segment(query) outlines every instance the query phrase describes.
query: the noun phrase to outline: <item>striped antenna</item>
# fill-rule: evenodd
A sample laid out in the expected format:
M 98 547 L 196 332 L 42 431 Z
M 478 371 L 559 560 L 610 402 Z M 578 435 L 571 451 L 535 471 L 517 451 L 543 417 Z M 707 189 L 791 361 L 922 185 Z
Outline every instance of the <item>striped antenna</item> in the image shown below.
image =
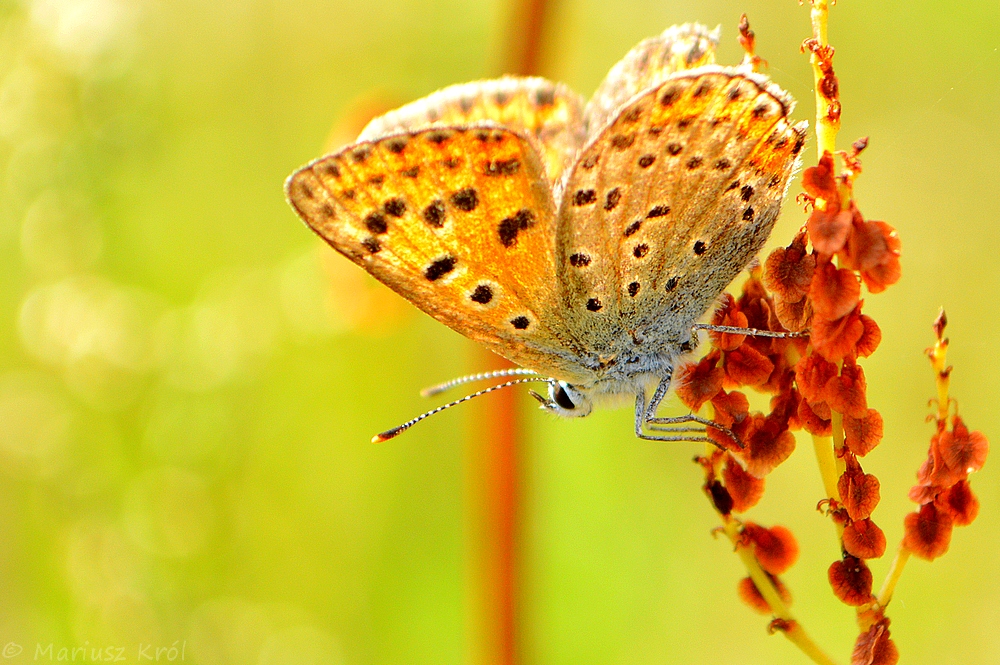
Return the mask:
M 422 397 L 430 397 L 467 383 L 513 376 L 528 375 L 539 376 L 537 372 L 523 368 L 510 368 L 467 375 L 423 389 L 420 393 Z
M 533 382 L 551 382 L 551 379 L 538 377 L 539 378 L 526 378 L 513 380 L 486 388 L 449 403 L 443 405 L 422 414 L 396 427 L 392 428 L 374 436 L 371 441 L 375 443 L 383 442 L 395 437 L 419 422 L 442 411 L 480 396 L 505 388 L 519 384 Z

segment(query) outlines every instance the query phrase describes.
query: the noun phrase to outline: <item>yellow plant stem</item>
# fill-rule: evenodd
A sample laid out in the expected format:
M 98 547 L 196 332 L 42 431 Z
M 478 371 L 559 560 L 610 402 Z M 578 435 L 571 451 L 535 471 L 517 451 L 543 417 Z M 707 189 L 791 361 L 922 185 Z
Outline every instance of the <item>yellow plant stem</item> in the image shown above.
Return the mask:
M 754 584 L 770 608 L 775 618 L 780 620 L 788 627 L 781 631 L 789 641 L 796 646 L 815 663 L 819 665 L 836 665 L 835 661 L 825 654 L 806 632 L 792 614 L 788 606 L 781 597 L 770 576 L 763 570 L 752 549 L 744 544 L 741 533 L 742 523 L 731 515 L 725 515 L 717 512 L 722 523 L 722 530 L 733 545 L 735 551 L 740 558 Z M 706 443 L 705 459 L 715 459 L 717 450 L 711 443 Z M 720 456 L 715 461 L 713 474 L 718 478 L 725 456 Z M 707 404 L 707 414 L 710 419 L 715 417 L 714 406 Z M 714 504 L 709 496 L 710 503 Z
M 876 600 L 878 607 L 885 608 L 891 600 L 895 587 L 910 557 L 911 551 L 901 543 L 893 560 Z
M 831 408 L 831 436 L 821 436 L 813 435 L 814 449 L 826 496 L 831 501 L 841 504 L 841 498 L 839 494 L 838 481 L 846 469 L 846 464 L 841 456 L 841 452 L 845 445 L 842 414 Z M 838 520 L 834 522 L 841 548 L 844 527 Z M 843 364 L 841 360 L 837 364 L 837 372 L 840 373 Z
M 838 481 L 847 468 L 842 455 L 846 448 L 843 421 L 843 414 L 835 410 L 831 410 L 831 424 L 833 444 L 833 450 L 835 461 L 837 477 Z M 839 499 L 839 488 L 834 496 Z
M 946 365 L 946 356 L 949 342 L 947 338 L 937 340 L 929 355 L 936 375 L 936 385 L 938 396 L 938 414 L 937 418 L 941 423 L 947 420 L 949 408 L 949 395 L 950 373 Z
M 723 531 L 733 544 L 735 551 L 745 566 L 752 581 L 770 608 L 775 618 L 781 620 L 789 628 L 780 632 L 814 662 L 820 665 L 835 665 L 835 661 L 825 654 L 806 632 L 794 617 L 769 576 L 760 565 L 752 549 L 742 543 L 740 522 L 731 516 L 721 516 L 723 524 Z
M 839 505 L 841 501 L 838 486 L 838 481 L 844 470 L 844 462 L 835 454 L 835 445 L 833 437 L 813 435 L 812 439 L 815 453 L 826 497 Z M 842 540 L 843 526 L 839 522 L 833 521 L 837 532 L 838 540 Z
M 812 439 L 821 477 L 824 487 L 824 491 L 827 498 L 839 501 L 839 494 L 837 485 L 840 474 L 837 467 L 837 459 L 833 452 L 833 437 L 813 435 Z
M 844 445 L 843 415 L 833 411 L 831 419 L 832 436 L 813 436 L 814 449 L 827 498 L 840 504 L 838 481 L 845 468 L 845 464 L 837 453 Z M 836 145 L 836 136 L 839 129 L 839 119 L 835 122 L 830 119 L 828 114 L 829 102 L 821 93 L 821 84 L 824 74 L 819 65 L 821 59 L 815 50 L 809 58 L 813 68 L 816 105 L 816 129 L 818 153 L 820 158 L 827 152 L 835 155 Z M 829 4 L 828 0 L 811 0 L 811 20 L 813 37 L 819 49 L 828 46 L 828 24 Z M 842 540 L 843 526 L 836 522 L 838 540 Z M 842 364 L 838 362 L 838 371 Z
M 816 105 L 816 129 L 818 154 L 821 158 L 825 152 L 835 153 L 836 147 L 836 137 L 839 130 L 839 116 L 835 119 L 830 117 L 829 113 L 830 101 L 825 98 L 821 91 L 821 81 L 824 75 L 819 65 L 820 59 L 817 53 L 813 52 L 809 58 L 813 68 Z M 811 18 L 813 37 L 820 48 L 828 46 L 827 30 L 829 6 L 828 0 L 811 0 Z
M 946 422 L 949 412 L 949 398 L 950 372 L 946 364 L 946 358 L 949 340 L 943 337 L 945 322 L 943 310 L 939 317 L 940 328 L 936 329 L 938 336 L 934 346 L 928 352 L 935 374 L 938 403 L 937 420 L 940 428 Z M 894 590 L 903 570 L 911 555 L 911 551 L 901 542 L 885 579 L 876 600 L 878 606 L 884 609 L 891 600 Z

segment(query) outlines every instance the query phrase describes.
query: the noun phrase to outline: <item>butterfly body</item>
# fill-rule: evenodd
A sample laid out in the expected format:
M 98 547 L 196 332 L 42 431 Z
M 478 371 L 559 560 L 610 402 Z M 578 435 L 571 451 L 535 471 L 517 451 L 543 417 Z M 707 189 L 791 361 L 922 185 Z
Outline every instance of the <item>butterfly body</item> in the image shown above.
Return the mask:
M 586 415 L 594 405 L 625 395 L 645 404 L 647 391 L 654 390 L 654 402 L 642 422 L 650 423 L 679 357 L 696 347 L 691 328 L 760 249 L 771 231 L 804 138 L 804 129 L 789 122 L 791 99 L 765 78 L 748 70 L 710 65 L 716 36 L 697 26 L 681 26 L 640 44 L 611 73 L 588 105 L 565 87 L 537 78 L 510 78 L 453 86 L 374 120 L 354 144 L 301 168 L 285 186 L 289 201 L 306 223 L 332 246 L 439 321 L 551 381 L 546 408 L 566 416 Z

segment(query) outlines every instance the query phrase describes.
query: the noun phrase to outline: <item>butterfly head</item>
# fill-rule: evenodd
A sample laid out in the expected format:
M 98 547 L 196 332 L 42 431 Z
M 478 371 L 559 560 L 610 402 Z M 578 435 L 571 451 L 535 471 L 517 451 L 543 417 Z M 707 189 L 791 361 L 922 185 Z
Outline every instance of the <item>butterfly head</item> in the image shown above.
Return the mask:
M 531 395 L 540 402 L 542 408 L 564 417 L 584 417 L 591 413 L 593 405 L 590 395 L 581 389 L 563 381 L 554 380 L 549 383 L 548 398 L 532 390 Z

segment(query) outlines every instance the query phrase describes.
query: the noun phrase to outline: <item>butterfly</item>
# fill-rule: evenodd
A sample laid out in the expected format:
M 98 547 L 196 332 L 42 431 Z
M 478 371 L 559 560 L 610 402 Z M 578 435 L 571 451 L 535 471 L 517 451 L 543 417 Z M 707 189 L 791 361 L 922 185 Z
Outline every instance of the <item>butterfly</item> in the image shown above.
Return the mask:
M 286 182 L 287 200 L 302 219 L 331 246 L 432 317 L 520 366 L 516 369 L 471 376 L 438 387 L 432 392 L 471 380 L 525 375 L 438 408 L 374 438 L 385 441 L 427 416 L 479 394 L 523 382 L 546 381 L 548 396 L 532 393 L 545 409 L 563 416 L 585 416 L 603 402 L 635 398 L 635 435 L 647 440 L 696 440 L 679 423 L 715 424 L 695 416 L 656 417 L 678 359 L 698 346 L 694 327 L 768 239 L 805 140 L 805 123 L 793 124 L 791 96 L 748 67 L 725 68 L 713 64 L 718 33 L 691 24 L 674 27 L 637 45 L 611 70 L 588 103 L 564 85 L 533 77 L 509 77 L 448 87 L 371 121 L 354 143 L 298 169 Z

